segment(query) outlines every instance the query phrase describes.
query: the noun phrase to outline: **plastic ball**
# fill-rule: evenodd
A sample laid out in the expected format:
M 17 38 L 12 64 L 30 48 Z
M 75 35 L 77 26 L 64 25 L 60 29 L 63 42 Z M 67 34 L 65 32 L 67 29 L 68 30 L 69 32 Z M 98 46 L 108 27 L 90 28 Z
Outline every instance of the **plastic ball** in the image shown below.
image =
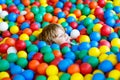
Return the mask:
M 22 74 L 23 75 L 25 79 L 29 79 L 32 80 L 34 77 L 34 72 L 33 71 L 28 69 L 28 70 L 23 71 Z
M 118 63 L 115 65 L 115 69 L 119 70 L 120 72 L 120 63 Z
M 115 25 L 115 21 L 114 18 L 107 18 L 106 20 L 106 24 L 112 27 Z
M 34 14 L 32 12 L 28 12 L 25 16 L 26 19 L 29 20 L 33 19 L 34 18 Z
M 49 65 L 46 70 L 46 74 L 49 76 L 57 75 L 58 73 L 58 68 L 54 65 Z M 52 74 L 51 72 L 52 70 Z
M 93 75 L 92 80 L 104 80 L 105 78 L 104 74 L 98 73 L 97 73 Z M 98 77 L 99 77 L 99 78 L 98 79 Z
M 83 15 L 89 15 L 90 13 L 90 8 L 88 7 L 83 7 L 82 12 Z
M 38 60 L 31 60 L 28 64 L 29 69 L 35 71 L 36 71 L 36 70 L 39 65 L 40 64 Z
M 112 32 L 109 36 L 108 38 L 110 41 L 115 38 L 118 38 L 118 34 L 116 32 Z
M 65 16 L 66 16 L 64 12 L 58 12 L 57 17 L 60 18 L 65 18 Z
M 40 75 L 42 76 L 38 76 L 37 75 L 36 80 L 47 80 L 46 76 Z
M 16 54 L 17 53 L 11 53 L 7 55 L 7 58 L 8 62 L 16 62 L 18 58 Z
M 101 45 L 103 46 L 99 46 L 101 47 L 99 48 L 101 53 L 105 53 L 110 51 L 109 47 L 104 45 Z
M 81 50 L 89 50 L 91 46 L 90 45 L 88 42 L 83 42 L 79 45 L 78 49 Z
M 13 79 L 14 80 L 25 80 L 25 79 L 22 75 L 18 74 L 14 76 Z
M 19 23 L 23 23 L 25 21 L 25 17 L 23 15 L 19 15 L 17 18 L 17 22 Z
M 88 54 L 89 52 L 90 57 L 91 56 L 99 57 L 99 56 L 101 53 L 99 49 L 95 47 L 91 47 L 93 48 L 90 48 Z
M 90 43 L 91 47 L 98 47 L 98 42 L 96 41 L 91 41 Z
M 8 31 L 3 31 L 2 34 L 3 37 L 10 37 L 11 35 L 11 33 L 7 30 Z
M 48 79 L 49 80 L 59 80 L 59 77 L 56 75 L 51 75 L 53 76 L 49 76 Z
M 110 18 L 111 18 L 115 15 L 112 13 L 112 10 L 108 10 L 110 9 L 106 10 L 104 13 L 104 17 L 105 19 Z
M 101 28 L 102 28 L 102 24 L 97 23 L 97 24 L 94 25 L 93 30 L 93 31 L 100 32 Z
M 52 13 L 54 9 L 53 8 L 52 6 L 48 5 L 46 8 L 46 12 L 51 13 Z
M 50 52 L 45 54 L 43 59 L 44 59 L 45 62 L 49 63 L 54 60 L 55 57 L 53 53 Z
M 25 30 L 23 29 L 30 28 L 30 24 L 28 22 L 24 22 L 22 23 L 21 24 L 20 29 Z
M 111 49 L 112 52 L 116 54 L 117 53 L 119 52 L 119 48 L 115 46 L 112 46 Z
M 26 46 L 25 42 L 21 40 L 17 40 L 15 44 L 15 48 L 18 50 L 23 50 L 27 47 Z
M 29 36 L 26 34 L 24 33 L 20 35 L 19 39 L 22 40 L 29 40 Z
M 39 47 L 37 48 L 42 48 L 42 47 L 47 45 L 45 41 L 39 41 L 37 45 Z
M 101 28 L 101 35 L 104 36 L 109 36 L 111 32 L 111 28 L 109 26 L 105 25 Z
M 27 53 L 24 51 L 19 51 L 17 54 L 18 58 L 27 58 Z
M 43 18 L 42 14 L 39 13 L 35 15 L 35 21 L 38 22 L 42 22 Z
M 9 47 L 7 50 L 8 55 L 10 53 L 17 53 L 17 51 L 15 47 Z
M 101 40 L 100 40 L 99 44 L 99 48 L 100 46 L 104 46 L 104 45 L 110 48 L 111 47 L 110 42 L 104 39 L 103 39 Z
M 27 59 L 23 58 L 18 58 L 17 63 L 16 61 L 17 65 L 18 65 L 22 67 L 23 68 L 25 68 L 26 67 L 28 63 Z
M 51 53 L 52 51 L 51 47 L 48 45 L 44 46 L 40 49 L 40 52 L 44 54 L 47 53 Z
M 64 73 L 60 76 L 60 80 L 62 80 L 67 79 L 65 80 L 70 80 L 70 74 L 66 73 Z
M 35 15 L 36 14 L 39 12 L 39 8 L 37 6 L 33 6 L 31 9 L 31 13 L 32 11 Z
M 73 74 L 81 71 L 80 70 L 80 69 L 78 64 L 73 64 L 69 66 L 67 70 L 67 71 L 69 74 Z
M 21 67 L 17 65 L 14 65 L 10 67 L 10 72 L 12 75 L 21 73 L 22 72 L 22 68 Z
M 78 53 L 78 58 L 81 59 L 83 59 L 86 55 L 87 57 L 88 51 L 86 50 L 81 50 L 79 53 L 79 51 L 75 53 Z
M 113 40 L 112 38 L 111 44 L 112 46 L 116 46 L 116 47 L 120 48 L 120 39 L 118 38 L 114 38 Z
M 88 17 L 84 19 L 84 25 L 87 26 L 93 23 L 93 20 L 90 18 Z
M 84 78 L 84 80 L 92 80 L 93 75 L 91 74 L 86 74 Z
M 4 31 L 8 30 L 8 24 L 5 22 L 1 22 L 0 24 L 1 28 L 0 26 L 0 31 Z
M 39 27 L 36 23 L 32 23 L 30 26 L 30 28 L 33 32 L 34 31 L 39 29 Z
M 69 23 L 76 21 L 74 17 L 73 16 L 70 16 L 65 20 Z
M 120 61 L 120 53 L 117 53 L 117 59 L 119 63 Z
M 79 39 L 80 44 L 81 43 L 84 42 L 88 42 L 89 44 L 90 40 L 89 36 L 85 35 L 81 35 Z
M 50 13 L 46 13 L 44 16 L 44 21 L 50 22 L 52 19 L 52 15 Z
M 117 59 L 115 54 L 109 54 L 108 58 L 106 59 L 108 60 L 114 65 L 118 64 L 117 63 Z
M 73 60 L 74 61 L 76 57 L 74 53 L 70 51 L 71 52 L 66 52 L 64 56 L 65 59 L 68 59 L 66 58 Z
M 9 78 L 11 76 L 6 72 L 0 72 L 0 76 L 1 74 L 0 79 L 3 80 L 5 78 Z
M 120 72 L 117 70 L 113 69 L 113 70 L 109 72 L 108 77 L 114 78 L 115 80 L 119 79 L 120 75 Z
M 78 73 L 74 73 L 74 75 L 73 73 L 70 79 L 71 80 L 84 80 L 84 78 L 82 74 Z
M 4 44 L 0 44 L 0 52 L 2 53 L 6 53 L 8 48 L 9 48 L 9 45 L 2 43 Z
M 12 13 L 8 14 L 8 20 L 11 21 L 15 22 L 17 18 L 17 15 L 15 13 Z
M 7 11 L 3 11 L 1 13 L 0 11 L 0 16 L 3 20 L 8 14 L 8 12 Z
M 17 34 L 19 31 L 19 27 L 15 25 L 15 26 L 10 27 L 10 32 L 13 34 Z
M 96 32 L 92 32 L 90 35 L 90 39 L 94 41 L 98 41 L 102 38 L 101 37 L 100 33 Z
M 76 29 L 78 27 L 78 23 L 76 22 L 71 22 L 70 25 L 73 29 Z

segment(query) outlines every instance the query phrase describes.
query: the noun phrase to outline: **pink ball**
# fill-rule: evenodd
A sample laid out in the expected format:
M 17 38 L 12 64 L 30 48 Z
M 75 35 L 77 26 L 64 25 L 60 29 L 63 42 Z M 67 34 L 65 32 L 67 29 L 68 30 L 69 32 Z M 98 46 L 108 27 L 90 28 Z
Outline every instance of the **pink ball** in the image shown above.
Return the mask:
M 70 25 L 73 29 L 76 29 L 78 27 L 78 23 L 76 22 L 71 22 Z
M 99 42 L 99 46 L 103 46 L 104 45 L 108 46 L 110 49 L 111 45 L 110 42 L 106 40 L 102 40 Z
M 0 53 L 7 53 L 7 49 L 10 47 L 6 44 L 0 44 Z
M 20 50 L 24 50 L 26 47 L 26 43 L 25 42 L 21 40 L 17 40 L 15 44 L 15 48 L 19 51 Z
M 108 26 L 106 25 L 102 25 L 104 26 L 100 29 L 102 30 L 100 31 L 102 36 L 109 36 L 109 35 L 111 32 L 111 28 Z

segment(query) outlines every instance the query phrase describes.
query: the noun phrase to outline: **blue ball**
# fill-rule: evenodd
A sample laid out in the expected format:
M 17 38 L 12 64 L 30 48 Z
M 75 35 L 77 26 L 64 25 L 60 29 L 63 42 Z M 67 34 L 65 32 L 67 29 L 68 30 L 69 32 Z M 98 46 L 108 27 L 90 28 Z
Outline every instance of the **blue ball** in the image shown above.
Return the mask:
M 68 71 L 67 70 L 70 65 L 71 64 L 67 61 L 69 60 L 64 60 L 66 59 L 62 60 L 58 63 L 58 67 L 60 70 L 66 72 L 64 71 Z
M 98 41 L 91 41 L 90 43 L 91 47 L 98 47 L 99 44 Z
M 56 3 L 56 7 L 59 8 L 61 8 L 62 9 L 64 5 L 63 2 L 59 1 Z
M 112 27 L 114 26 L 116 22 L 115 22 L 114 18 L 111 17 L 106 19 L 106 24 Z
M 37 47 L 40 49 L 48 44 L 44 41 L 40 41 L 37 43 Z
M 120 25 L 120 23 L 116 23 L 113 27 L 114 28 L 119 27 Z
M 9 21 L 15 22 L 17 18 L 17 15 L 16 14 L 12 12 L 13 13 L 8 14 L 8 16 L 7 16 Z
M 82 42 L 81 44 L 80 42 L 78 49 L 81 50 L 89 50 L 91 46 L 90 45 L 88 42 Z
M 23 30 L 27 28 L 30 28 L 30 24 L 27 22 L 23 22 L 20 27 L 22 31 Z
M 35 52 L 29 52 L 28 55 L 28 57 L 27 57 L 29 61 L 33 59 L 32 58 L 34 55 L 35 54 L 37 53 Z
M 10 72 L 13 76 L 13 74 L 18 74 L 22 72 L 22 68 L 20 66 L 16 65 L 15 65 L 10 68 Z
M 120 6 L 116 6 L 112 9 L 118 14 L 120 13 Z
M 53 50 L 56 49 L 60 50 L 60 45 L 55 43 L 54 43 L 50 45 Z
M 117 59 L 119 63 L 120 61 L 120 52 L 118 53 L 117 54 Z
M 68 51 L 70 52 L 65 53 L 64 58 L 67 59 L 72 59 L 70 60 L 74 61 L 76 57 L 74 53 L 72 51 Z
M 85 56 L 82 61 L 85 62 L 87 62 L 90 57 L 91 56 Z
M 73 45 L 72 44 L 71 49 L 73 52 L 78 51 L 78 45 Z
M 105 60 L 99 64 L 98 69 L 102 70 L 104 72 L 108 72 L 112 70 L 113 69 L 113 65 L 112 62 L 109 61 L 109 60 Z
M 114 53 L 110 51 L 111 52 L 106 52 L 107 55 L 114 54 Z
M 95 24 L 101 21 L 97 18 L 93 20 L 94 25 Z
M 68 23 L 75 22 L 76 20 L 73 16 L 69 16 L 66 20 Z
M 77 29 L 80 31 L 81 30 L 85 28 L 85 26 L 83 25 L 78 25 Z
M 110 41 L 115 38 L 118 38 L 119 37 L 117 33 L 115 32 L 114 32 L 110 33 L 110 35 L 108 37 L 109 42 Z
M 31 70 L 26 70 L 22 72 L 22 74 L 25 78 L 27 80 L 33 80 L 34 76 L 34 72 Z
M 76 4 L 72 4 L 72 8 L 76 8 Z
M 10 37 L 17 39 L 19 38 L 19 35 L 18 34 L 14 34 Z
M 6 0 L 0 0 L 0 4 L 5 4 L 6 2 Z
M 100 41 L 101 37 L 100 33 L 98 32 L 92 32 L 90 35 L 90 39 L 93 41 Z
M 72 27 L 70 26 L 66 26 L 65 29 L 65 31 L 69 36 L 72 30 Z
M 106 19 L 114 16 L 114 15 L 111 10 L 109 10 L 109 9 L 105 11 L 104 14 L 104 18 Z
M 69 65 L 73 64 L 73 61 L 71 59 L 65 58 L 67 59 L 63 59 L 66 60 L 69 64 Z
M 101 73 L 97 73 L 93 75 L 92 80 L 105 80 L 105 75 Z
M 68 1 L 69 0 L 59 0 L 64 3 Z
M 14 76 L 13 79 L 14 80 L 26 80 L 22 75 L 18 74 Z
M 19 0 L 15 0 L 13 1 L 15 5 L 17 5 L 21 3 L 21 1 Z
M 65 18 L 65 16 L 66 16 L 64 12 L 59 12 L 57 15 L 58 18 Z

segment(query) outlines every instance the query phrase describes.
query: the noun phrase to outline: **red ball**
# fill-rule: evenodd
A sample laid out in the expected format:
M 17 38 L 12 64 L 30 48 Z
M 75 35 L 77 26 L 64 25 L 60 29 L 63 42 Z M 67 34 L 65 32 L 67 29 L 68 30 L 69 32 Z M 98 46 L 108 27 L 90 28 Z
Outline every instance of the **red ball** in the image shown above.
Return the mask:
M 111 28 L 109 26 L 105 25 L 104 24 L 100 31 L 102 36 L 109 36 L 109 35 L 111 32 Z
M 12 6 L 9 6 L 8 10 L 10 11 L 8 12 L 12 12 L 18 8 L 14 5 L 10 5 Z
M 32 23 L 30 26 L 30 28 L 33 32 L 34 31 L 39 29 L 39 27 L 36 23 Z
M 63 11 L 70 11 L 70 8 L 69 7 L 65 7 L 64 6 Z
M 88 63 L 82 63 L 80 66 L 80 72 L 84 75 L 88 74 L 92 72 L 92 66 Z
M 62 48 L 66 46 L 69 47 L 70 47 L 72 46 L 68 43 L 64 43 L 60 45 L 60 48 Z
M 37 1 L 36 1 L 31 5 L 36 6 L 40 6 L 40 3 Z
M 2 37 L 10 37 L 11 35 L 11 34 L 8 30 L 3 32 L 2 33 Z
M 116 20 L 116 23 L 120 23 L 120 20 Z
M 0 44 L 0 53 L 7 53 L 7 49 L 10 47 L 6 44 Z
M 70 25 L 73 29 L 76 29 L 78 27 L 78 23 L 76 22 L 71 22 Z
M 84 0 L 83 4 L 89 4 L 91 1 L 92 0 Z
M 20 14 L 20 11 L 17 9 L 16 9 L 12 11 L 15 12 L 13 13 Z
M 64 59 L 61 57 L 57 57 L 49 64 L 54 65 L 56 65 L 57 66 L 60 61 Z
M 103 8 L 106 4 L 106 1 L 104 0 L 98 0 L 98 5 Z
M 111 45 L 110 42 L 106 40 L 102 40 L 99 42 L 99 46 L 100 46 L 104 45 L 109 47 L 110 49 Z
M 101 7 L 97 7 L 94 12 L 95 17 L 96 16 L 103 15 L 104 13 L 103 9 Z
M 65 1 L 64 7 L 68 7 L 71 8 L 72 7 L 72 3 L 68 1 L 66 3 Z
M 38 60 L 39 62 L 43 62 L 43 54 L 42 54 L 38 52 L 39 53 L 34 54 L 32 58 L 34 60 Z
M 82 28 L 84 29 L 80 30 L 80 34 L 82 35 L 86 35 L 87 33 L 87 29 L 86 28 Z
M 17 40 L 15 44 L 15 48 L 19 51 L 20 50 L 24 50 L 26 47 L 26 43 L 25 42 L 21 40 Z

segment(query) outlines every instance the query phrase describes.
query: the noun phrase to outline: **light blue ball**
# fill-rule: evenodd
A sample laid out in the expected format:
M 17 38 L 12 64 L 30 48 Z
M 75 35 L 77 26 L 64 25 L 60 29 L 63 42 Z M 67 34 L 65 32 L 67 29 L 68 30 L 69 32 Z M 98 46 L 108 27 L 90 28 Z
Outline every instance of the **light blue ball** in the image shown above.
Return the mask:
M 65 16 L 66 16 L 64 12 L 59 12 L 57 15 L 58 18 L 65 18 Z
M 76 57 L 74 53 L 72 51 L 68 51 L 70 52 L 65 53 L 64 58 L 67 59 L 72 59 L 70 60 L 74 61 Z
M 93 41 L 100 41 L 101 40 L 101 36 L 99 32 L 92 32 L 90 35 L 90 39 Z
M 59 8 L 61 8 L 62 9 L 64 5 L 63 2 L 59 1 L 56 3 L 56 7 Z
M 34 72 L 31 70 L 26 70 L 22 72 L 22 74 L 25 78 L 27 80 L 33 80 L 34 76 Z
M 14 80 L 26 80 L 22 75 L 18 74 L 14 76 L 13 79 Z
M 112 27 L 116 24 L 114 23 L 116 23 L 114 18 L 110 17 L 106 19 L 106 24 Z
M 97 73 L 93 75 L 92 80 L 105 80 L 105 75 L 101 73 Z
M 108 37 L 109 42 L 110 41 L 115 38 L 118 38 L 119 37 L 117 33 L 115 32 L 114 32 L 110 33 L 110 35 Z
M 79 45 L 78 49 L 81 50 L 89 50 L 91 46 L 90 45 L 88 42 L 83 42 L 80 44 Z
M 20 27 L 22 31 L 23 30 L 27 28 L 30 28 L 30 24 L 27 22 L 23 22 Z
M 11 21 L 15 22 L 17 18 L 17 15 L 15 13 L 11 12 L 11 13 L 7 15 L 9 16 L 7 16 L 9 21 Z
M 10 72 L 13 76 L 13 74 L 18 74 L 22 72 L 22 68 L 20 66 L 16 65 L 14 65 L 14 66 L 10 68 Z
M 98 47 L 99 44 L 98 41 L 91 41 L 90 43 L 91 47 Z

